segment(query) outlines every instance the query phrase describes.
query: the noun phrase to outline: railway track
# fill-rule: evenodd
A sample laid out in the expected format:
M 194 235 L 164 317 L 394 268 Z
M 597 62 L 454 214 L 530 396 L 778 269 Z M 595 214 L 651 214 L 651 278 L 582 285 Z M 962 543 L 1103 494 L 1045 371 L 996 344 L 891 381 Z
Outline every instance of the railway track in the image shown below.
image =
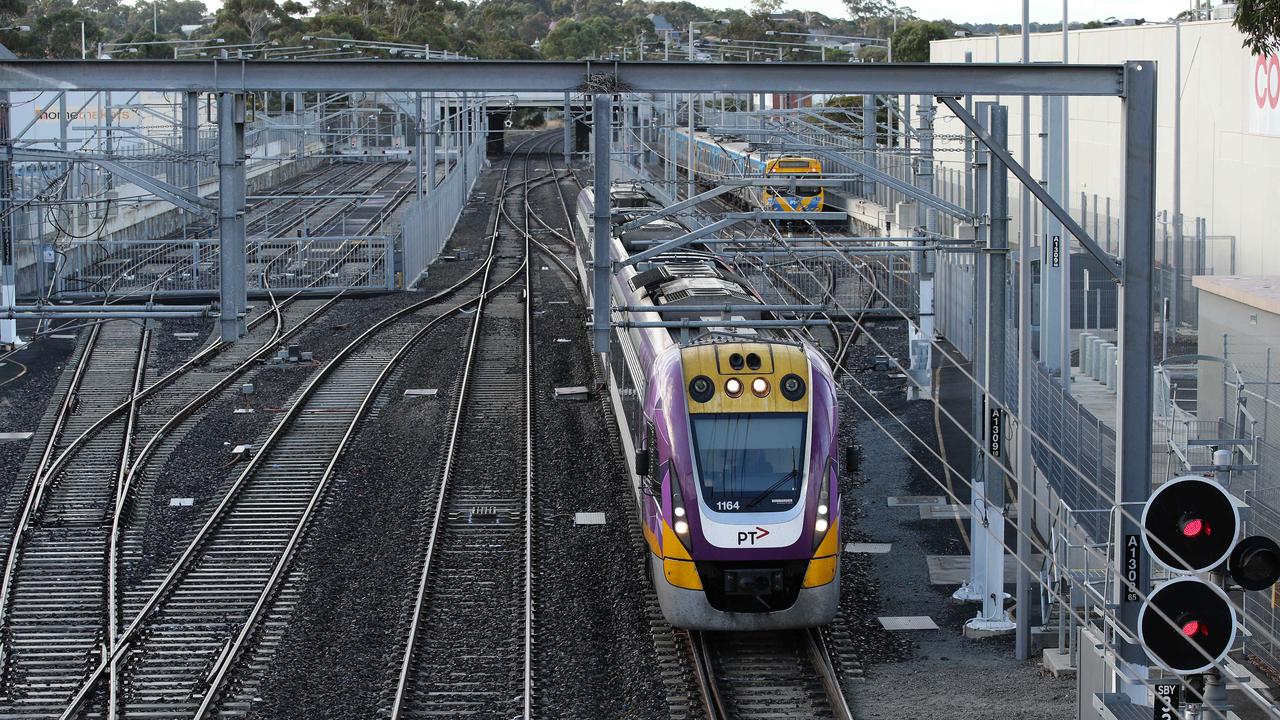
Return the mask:
M 7 504 L 2 527 L 15 529 L 9 536 L 2 605 L 3 631 L 4 706 L 15 717 L 57 717 L 102 649 L 114 646 L 123 616 L 121 574 L 142 556 L 140 533 L 128 533 L 142 524 L 153 484 L 143 471 L 149 466 L 161 466 L 183 434 L 200 416 L 200 410 L 283 341 L 338 300 L 300 302 L 286 318 L 299 294 L 272 303 L 250 323 L 250 335 L 237 344 L 212 343 L 176 369 L 146 386 L 146 345 L 150 332 L 132 323 L 94 323 L 49 433 L 41 437 L 45 448 L 30 481 L 24 504 Z M 142 344 L 132 357 L 133 377 L 121 377 L 119 353 Z M 390 213 L 378 212 L 364 227 L 380 225 Z M 353 250 L 349 249 L 324 263 L 342 263 Z M 134 433 L 140 416 L 149 420 Z M 149 400 L 146 414 L 141 411 L 142 400 Z
M 396 363 L 429 331 L 476 302 L 479 294 L 442 309 L 442 302 L 471 284 L 488 262 L 454 286 L 399 311 L 373 325 L 312 376 L 296 396 L 279 423 L 253 455 L 168 573 L 147 583 L 126 599 L 125 617 L 132 618 L 100 661 L 94 663 L 62 717 L 75 717 L 86 712 L 157 717 L 192 716 L 242 712 L 253 699 L 259 679 L 252 670 L 269 653 L 283 628 L 281 622 L 265 622 L 281 613 L 287 615 L 295 590 L 289 583 L 290 562 L 318 508 L 336 464 Z
M 531 303 L 527 301 L 530 247 L 528 186 L 546 177 L 532 175 L 530 157 L 550 136 L 526 141 L 522 180 L 513 179 L 519 147 L 508 160 L 495 195 L 500 198 L 491 231 L 491 260 L 486 266 L 481 303 L 476 309 L 446 453 L 436 486 L 437 493 L 409 629 L 390 715 L 392 719 L 432 716 L 530 717 L 533 700 L 533 644 L 534 638 L 532 500 L 533 484 Z
M 84 662 L 102 642 L 106 565 L 103 553 L 108 525 L 104 513 L 112 505 L 121 466 L 127 462 L 135 415 L 127 412 L 111 421 L 113 432 L 97 434 L 51 482 L 33 484 L 28 502 L 21 506 L 21 552 L 10 552 L 5 585 L 10 603 L 4 616 L 4 668 L 8 699 L 15 714 L 43 717 L 57 714 L 73 690 Z M 71 438 L 76 438 L 119 403 L 126 403 L 142 384 L 149 333 L 132 324 L 96 324 L 60 412 L 41 464 L 42 470 L 53 463 L 53 454 Z
M 793 631 L 734 633 L 687 632 L 687 641 L 706 717 L 712 720 L 730 720 L 736 718 L 832 718 L 838 720 L 852 720 L 853 716 L 841 689 L 838 675 L 819 629 L 805 629 Z

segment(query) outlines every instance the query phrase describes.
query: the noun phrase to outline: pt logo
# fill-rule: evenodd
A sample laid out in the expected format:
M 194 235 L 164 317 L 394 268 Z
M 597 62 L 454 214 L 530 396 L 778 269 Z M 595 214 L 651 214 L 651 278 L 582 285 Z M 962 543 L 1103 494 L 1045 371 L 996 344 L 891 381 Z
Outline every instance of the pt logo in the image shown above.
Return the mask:
M 739 531 L 737 535 L 737 545 L 747 544 L 754 545 L 756 541 L 762 539 L 771 533 L 767 530 L 757 526 L 755 530 L 747 531 Z

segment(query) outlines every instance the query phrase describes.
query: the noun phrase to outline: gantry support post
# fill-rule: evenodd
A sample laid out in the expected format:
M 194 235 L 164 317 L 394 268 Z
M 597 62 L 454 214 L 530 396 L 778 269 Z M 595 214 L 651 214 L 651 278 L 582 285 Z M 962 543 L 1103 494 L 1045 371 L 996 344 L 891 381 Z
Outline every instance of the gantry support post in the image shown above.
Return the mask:
M 574 120 L 572 115 L 571 96 L 571 92 L 565 91 L 563 97 L 563 126 L 562 130 L 563 146 L 563 161 L 568 168 L 571 160 L 571 155 L 573 148 L 572 139 Z
M 425 194 L 424 180 L 425 156 L 424 140 L 425 134 L 423 111 L 423 92 L 414 92 L 414 153 L 416 174 L 415 191 L 417 201 L 421 201 Z M 434 167 L 430 168 L 434 175 Z
M 876 95 L 862 95 L 862 145 L 864 150 L 863 162 L 870 165 L 875 165 L 876 161 L 877 128 L 876 121 Z M 875 184 L 864 177 L 862 181 L 862 196 L 866 198 L 874 198 L 876 190 Z
M 184 162 L 181 181 L 184 189 L 193 195 L 198 195 L 199 175 L 200 163 L 195 159 L 199 153 L 199 94 L 194 92 L 183 93 L 181 121 L 181 139 Z M 193 213 L 184 210 L 182 214 L 184 227 L 188 225 L 193 218 Z M 192 274 L 199 273 L 198 263 L 192 263 Z
M 918 325 L 909 325 L 909 337 L 910 369 L 914 382 L 908 384 L 908 399 L 923 399 L 932 397 L 932 342 L 934 335 L 934 254 L 926 252 L 913 257 L 919 292 Z M 920 154 L 915 161 L 916 186 L 925 194 L 934 195 L 933 152 L 933 120 L 936 110 L 932 105 L 922 100 L 918 109 L 919 119 Z M 917 225 L 925 228 L 927 235 L 937 231 L 937 211 L 919 202 L 917 208 Z
M 436 171 L 437 158 L 436 154 L 438 141 L 439 127 L 438 110 L 434 92 L 428 92 L 426 101 L 425 171 L 427 175 L 424 182 L 424 195 L 429 196 L 434 190 L 436 183 L 437 169 Z
M 592 297 L 593 305 L 593 345 L 597 353 L 608 353 L 610 344 L 611 270 L 611 205 L 610 198 L 611 176 L 611 152 L 612 96 L 606 93 L 600 93 L 593 96 L 593 113 L 594 217 Z
M 675 146 L 675 130 L 678 117 L 676 95 L 672 93 L 666 93 L 667 104 L 665 110 L 665 121 L 663 125 L 664 135 L 664 177 L 666 181 L 663 188 L 664 194 L 670 202 L 674 202 L 678 197 L 676 160 L 675 155 L 678 150 Z
M 16 304 L 16 282 L 13 215 L 12 209 L 14 185 L 11 128 L 11 110 L 10 93 L 4 90 L 0 95 L 0 148 L 3 154 L 0 158 L 0 243 L 2 247 L 0 263 L 0 305 L 10 307 Z M 23 344 L 17 333 L 16 320 L 4 319 L 0 321 L 0 343 L 11 345 Z
M 1070 335 L 1063 321 L 1070 309 L 1062 306 L 1062 299 L 1069 287 L 1064 275 L 1064 257 L 1070 244 L 1069 238 L 1064 238 L 1062 225 L 1052 213 L 1045 210 L 1042 224 L 1041 255 L 1042 280 L 1040 290 L 1042 321 L 1040 336 L 1040 358 L 1050 372 L 1058 374 L 1066 386 L 1070 377 L 1069 348 L 1065 342 Z M 1050 196 L 1059 203 L 1063 203 L 1061 133 L 1061 97 L 1045 96 L 1042 105 L 1042 131 L 1041 136 L 1045 186 Z
M 971 153 L 966 140 L 966 196 L 970 200 L 965 207 L 976 216 L 974 229 L 976 246 L 985 249 L 987 227 L 983 219 L 990 216 L 988 193 L 989 167 L 989 153 L 980 145 Z M 985 370 L 986 360 L 981 345 L 987 316 L 986 279 L 987 267 L 982 255 L 973 255 L 974 293 L 973 337 L 971 370 L 975 378 L 981 379 Z M 985 596 L 985 555 L 982 541 L 987 540 L 978 518 L 972 516 L 969 553 L 971 561 L 969 580 L 951 594 L 953 599 L 970 602 L 981 602 Z M 974 383 L 971 396 L 971 420 L 974 437 L 983 438 L 986 425 L 986 394 L 983 383 Z M 975 447 L 970 468 L 972 478 L 976 481 L 984 480 L 986 456 L 984 447 Z M 989 113 L 992 102 L 978 103 L 976 117 L 983 126 L 990 129 Z M 978 494 L 976 484 L 971 493 L 975 498 Z M 970 171 L 967 162 L 971 160 L 973 164 Z
M 1117 400 L 1116 475 L 1116 500 L 1123 512 L 1117 512 L 1116 540 L 1124 544 L 1116 554 L 1118 581 L 1115 585 L 1121 623 L 1134 638 L 1137 634 L 1137 621 L 1142 600 L 1149 591 L 1149 563 L 1140 550 L 1138 568 L 1125 568 L 1125 548 L 1131 540 L 1140 544 L 1141 534 L 1137 508 L 1148 499 L 1151 488 L 1152 446 L 1153 325 L 1152 286 L 1154 235 L 1154 200 L 1156 132 L 1156 65 L 1150 62 L 1130 62 L 1125 64 L 1124 127 L 1124 196 L 1122 290 L 1119 302 L 1119 358 Z M 1140 680 L 1146 675 L 1146 655 L 1138 643 L 1125 643 L 1120 654 Z M 1135 700 L 1146 701 L 1146 687 L 1139 683 L 1125 683 L 1125 688 Z
M 688 134 L 687 141 L 687 177 L 686 198 L 691 197 L 695 194 L 696 181 L 695 176 L 695 120 L 696 116 L 695 99 L 695 94 L 690 92 L 687 107 L 687 130 Z
M 985 340 L 981 379 L 987 390 L 985 400 L 985 420 L 981 435 L 985 441 L 982 451 L 985 466 L 982 473 L 986 499 L 983 608 L 979 615 L 965 625 L 989 635 L 1016 630 L 1005 608 L 1004 545 L 1007 498 L 1005 488 L 1005 475 L 1001 467 L 1005 454 L 1004 428 L 1008 425 L 997 403 L 1005 401 L 1005 388 L 1008 221 L 1007 168 L 993 163 L 989 169 L 989 228 L 986 251 L 977 260 L 985 269 L 985 314 L 982 336 Z M 1002 106 L 983 103 L 988 113 L 988 125 L 993 139 L 1001 148 L 1007 140 L 1007 109 Z M 1019 606 L 1018 618 L 1029 617 L 1026 606 Z
M 244 316 L 247 310 L 245 222 L 245 176 L 244 153 L 245 95 L 236 93 L 220 93 L 218 99 L 219 179 L 220 297 L 220 326 L 222 341 L 233 342 L 244 335 L 245 329 Z

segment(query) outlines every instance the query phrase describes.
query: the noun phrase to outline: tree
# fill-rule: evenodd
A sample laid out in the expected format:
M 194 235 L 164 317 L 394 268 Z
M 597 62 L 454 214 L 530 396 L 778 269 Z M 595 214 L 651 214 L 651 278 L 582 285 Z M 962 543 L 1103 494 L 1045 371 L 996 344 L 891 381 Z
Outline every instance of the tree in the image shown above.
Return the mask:
M 929 62 L 929 43 L 934 40 L 940 40 L 953 36 L 957 26 L 947 21 L 912 20 L 900 26 L 898 31 L 893 34 L 892 41 L 895 62 Z
M 579 59 L 600 56 L 610 51 L 619 41 L 614 31 L 614 23 L 603 17 L 591 17 L 582 21 L 568 20 L 559 21 L 542 42 L 541 49 L 543 57 L 547 59 Z
M 759 15 L 768 15 L 779 12 L 782 8 L 784 3 L 783 0 L 751 0 L 752 13 Z
M 102 39 L 102 33 L 93 18 L 79 9 L 71 8 L 38 17 L 32 25 L 32 30 L 29 34 L 36 46 L 28 51 L 33 55 L 49 59 L 66 58 L 79 58 L 81 53 L 81 23 L 84 22 L 84 34 L 86 43 L 91 46 Z
M 1234 25 L 1245 37 L 1242 45 L 1248 48 L 1256 55 L 1266 55 L 1280 51 L 1280 0 L 1238 0 Z

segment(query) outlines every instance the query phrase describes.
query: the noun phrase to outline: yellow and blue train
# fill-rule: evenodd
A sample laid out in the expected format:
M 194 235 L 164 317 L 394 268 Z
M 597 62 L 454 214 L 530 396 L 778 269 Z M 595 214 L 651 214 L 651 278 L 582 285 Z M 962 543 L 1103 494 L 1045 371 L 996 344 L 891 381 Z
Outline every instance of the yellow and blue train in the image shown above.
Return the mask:
M 779 183 L 760 187 L 746 187 L 733 194 L 741 204 L 752 209 L 802 213 L 823 211 L 825 206 L 824 190 L 820 187 L 802 187 L 788 181 L 795 178 L 822 177 L 823 167 L 821 160 L 808 156 L 788 155 L 769 157 L 746 140 L 712 135 L 703 131 L 695 131 L 692 158 L 694 175 L 699 184 L 711 186 L 726 178 L 755 177 L 777 178 Z M 687 173 L 690 160 L 688 129 L 662 130 L 671 134 L 672 158 L 680 169 L 682 176 Z

